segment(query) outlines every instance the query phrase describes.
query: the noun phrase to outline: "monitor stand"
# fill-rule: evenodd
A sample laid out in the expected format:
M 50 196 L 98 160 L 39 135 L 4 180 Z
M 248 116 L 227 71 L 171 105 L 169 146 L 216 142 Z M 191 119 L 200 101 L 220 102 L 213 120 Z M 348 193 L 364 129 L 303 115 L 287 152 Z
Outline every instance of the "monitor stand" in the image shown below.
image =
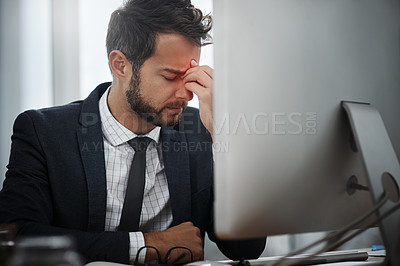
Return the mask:
M 375 205 L 381 196 L 385 190 L 389 195 L 389 199 L 376 214 L 380 215 L 394 206 L 399 203 L 400 165 L 379 112 L 372 105 L 364 103 L 342 102 L 342 106 L 347 113 L 357 149 L 361 154 L 363 162 L 367 175 L 367 180 L 370 193 Z M 400 210 L 398 210 L 379 223 L 381 234 L 385 245 L 386 253 L 386 263 L 391 266 L 400 265 Z

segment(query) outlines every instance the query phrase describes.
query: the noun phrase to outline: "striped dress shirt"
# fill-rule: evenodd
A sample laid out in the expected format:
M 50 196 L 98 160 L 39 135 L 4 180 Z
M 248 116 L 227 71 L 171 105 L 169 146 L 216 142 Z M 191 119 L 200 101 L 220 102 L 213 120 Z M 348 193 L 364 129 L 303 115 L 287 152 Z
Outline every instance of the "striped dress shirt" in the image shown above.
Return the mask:
M 138 135 L 126 128 L 115 119 L 108 108 L 107 98 L 110 88 L 108 88 L 99 101 L 100 119 L 101 117 L 104 146 L 105 165 L 106 171 L 107 197 L 105 231 L 116 231 L 120 221 L 128 179 L 130 168 L 135 152 L 127 142 Z M 145 135 L 153 140 L 149 145 L 146 152 L 146 165 L 145 184 L 141 216 L 139 226 L 139 232 L 130 232 L 130 262 L 135 260 L 138 249 L 145 245 L 143 233 L 150 232 L 157 232 L 167 229 L 172 223 L 172 213 L 170 205 L 170 197 L 162 157 L 160 137 L 160 127 L 156 127 Z M 144 249 L 139 256 L 139 262 L 144 262 L 145 256 Z

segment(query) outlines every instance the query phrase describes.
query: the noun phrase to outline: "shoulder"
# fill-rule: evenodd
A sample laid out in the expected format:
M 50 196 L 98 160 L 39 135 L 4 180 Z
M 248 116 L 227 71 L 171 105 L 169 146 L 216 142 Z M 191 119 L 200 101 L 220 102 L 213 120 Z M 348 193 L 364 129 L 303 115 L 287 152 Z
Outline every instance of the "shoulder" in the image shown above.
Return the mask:
M 19 167 L 21 163 L 26 165 L 30 164 L 33 170 L 36 166 L 31 163 L 33 162 L 45 164 L 46 153 L 50 150 L 56 151 L 60 151 L 62 145 L 68 145 L 72 146 L 75 138 L 78 118 L 80 111 L 80 102 L 75 102 L 68 105 L 48 108 L 33 110 L 29 110 L 22 113 L 16 118 L 13 128 L 11 152 L 10 159 L 10 165 L 15 165 Z M 29 154 L 25 152 L 29 150 Z
M 61 143 L 60 140 L 70 140 L 75 138 L 76 132 L 80 125 L 79 121 L 81 112 L 82 100 L 65 105 L 33 110 L 28 110 L 20 114 L 19 115 L 14 122 L 12 140 L 23 139 L 25 140 L 38 141 L 42 143 L 57 144 Z
M 50 125 L 62 128 L 63 126 L 76 125 L 80 121 L 87 124 L 86 118 L 91 120 L 90 122 L 96 121 L 96 123 L 99 122 L 99 108 L 98 103 L 101 97 L 106 90 L 111 84 L 110 82 L 106 82 L 97 86 L 90 94 L 85 100 L 80 100 L 63 105 L 40 109 L 34 110 L 29 110 L 24 112 L 17 117 L 16 122 L 20 120 L 26 119 L 30 119 L 34 123 L 46 125 Z
M 80 115 L 82 104 L 83 101 L 77 101 L 65 105 L 46 108 L 33 110 L 28 110 L 20 114 L 15 120 L 15 124 L 21 123 L 21 122 L 25 123 L 29 122 L 35 125 L 41 126 L 60 127 L 66 126 L 72 124 L 76 125 L 78 123 Z

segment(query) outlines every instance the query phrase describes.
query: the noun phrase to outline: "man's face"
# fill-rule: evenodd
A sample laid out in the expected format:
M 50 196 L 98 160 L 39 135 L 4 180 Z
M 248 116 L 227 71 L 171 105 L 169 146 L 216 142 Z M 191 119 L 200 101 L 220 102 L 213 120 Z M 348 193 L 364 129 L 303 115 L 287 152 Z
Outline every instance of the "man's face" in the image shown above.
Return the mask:
M 199 61 L 200 53 L 200 48 L 179 34 L 171 33 L 160 33 L 156 38 L 156 45 L 154 55 L 145 61 L 140 70 L 139 77 L 134 74 L 132 76 L 129 88 L 126 92 L 126 96 L 132 110 L 149 123 L 158 126 L 170 126 L 177 123 L 181 114 L 193 96 L 192 92 L 186 90 L 184 81 L 181 78 L 185 72 L 189 69 L 191 60 Z

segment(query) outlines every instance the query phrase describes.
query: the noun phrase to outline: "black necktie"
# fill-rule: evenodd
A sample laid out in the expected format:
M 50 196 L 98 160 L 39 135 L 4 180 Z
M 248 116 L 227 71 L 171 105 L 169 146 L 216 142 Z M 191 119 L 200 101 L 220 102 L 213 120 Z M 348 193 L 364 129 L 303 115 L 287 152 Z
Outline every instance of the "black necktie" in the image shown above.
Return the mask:
M 135 151 L 134 156 L 129 174 L 129 177 L 122 211 L 120 223 L 117 231 L 129 231 L 131 232 L 138 231 L 140 218 L 144 192 L 145 180 L 146 156 L 146 150 L 148 146 L 151 141 L 151 139 L 147 137 L 137 137 L 127 142 Z

